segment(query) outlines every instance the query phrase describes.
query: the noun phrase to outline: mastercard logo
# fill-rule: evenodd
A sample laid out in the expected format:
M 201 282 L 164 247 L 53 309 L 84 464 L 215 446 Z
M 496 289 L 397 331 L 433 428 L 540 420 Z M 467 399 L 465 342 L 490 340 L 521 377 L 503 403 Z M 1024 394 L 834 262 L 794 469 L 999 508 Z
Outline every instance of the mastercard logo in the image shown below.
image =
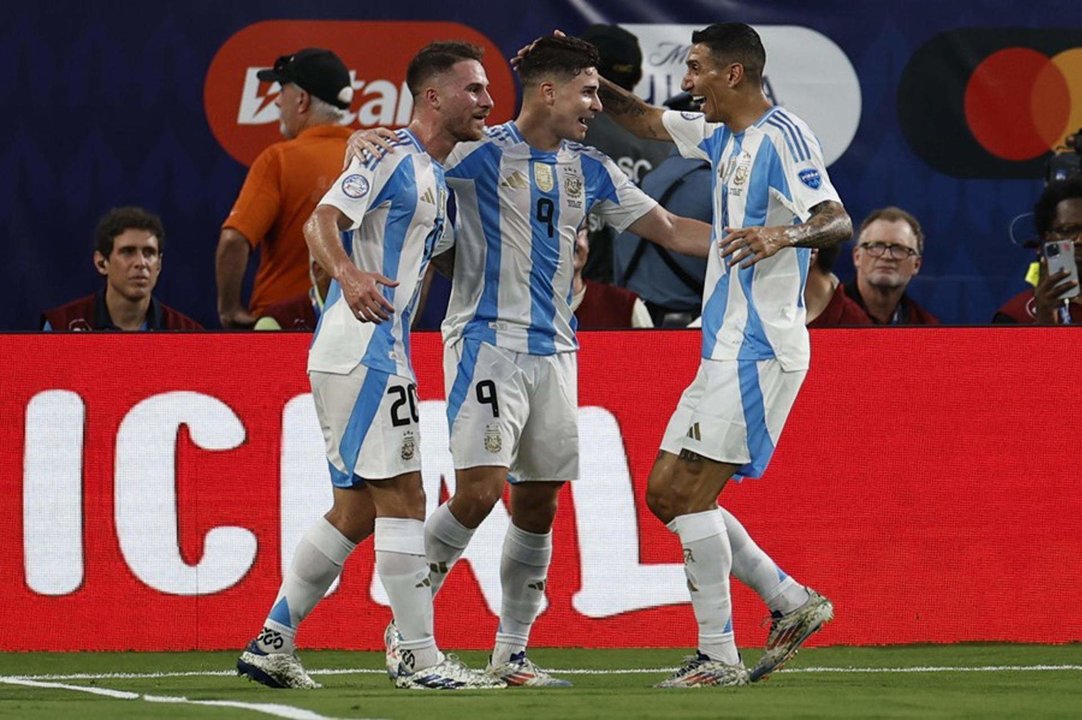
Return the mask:
M 1082 126 L 1082 30 L 969 29 L 940 34 L 916 51 L 903 72 L 898 91 L 898 112 L 902 131 L 914 152 L 935 169 L 955 177 L 1032 178 L 1043 176 L 1048 157 Z
M 280 89 L 277 83 L 260 82 L 256 76 L 259 70 L 272 66 L 276 58 L 306 47 L 321 47 L 335 51 L 350 71 L 354 92 L 353 102 L 344 120 L 351 127 L 400 127 L 409 123 L 413 101 L 404 81 L 409 62 L 420 49 L 431 42 L 441 40 L 463 40 L 484 48 L 483 60 L 495 105 L 488 124 L 498 124 L 512 118 L 517 94 L 511 69 L 498 46 L 474 28 L 451 22 L 272 21 L 266 21 L 247 26 L 228 39 L 217 52 L 208 69 L 204 85 L 204 107 L 210 129 L 222 148 L 241 164 L 248 165 L 270 144 L 283 140 L 278 127 L 279 114 L 274 102 Z

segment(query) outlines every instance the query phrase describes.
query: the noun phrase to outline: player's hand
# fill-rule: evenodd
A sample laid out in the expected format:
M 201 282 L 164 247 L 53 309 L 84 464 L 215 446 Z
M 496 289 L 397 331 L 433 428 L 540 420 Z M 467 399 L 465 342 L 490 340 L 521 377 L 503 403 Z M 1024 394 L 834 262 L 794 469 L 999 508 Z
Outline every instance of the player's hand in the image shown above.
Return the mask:
M 339 282 L 344 297 L 356 318 L 362 322 L 372 322 L 377 324 L 388 319 L 394 311 L 394 305 L 381 293 L 380 286 L 397 287 L 399 283 L 378 273 L 364 271 L 350 264 L 340 275 Z
M 791 247 L 782 227 L 759 227 L 739 228 L 725 227 L 726 234 L 718 243 L 719 257 L 730 267 L 737 265 L 742 269 L 750 267 L 756 263 L 775 254 L 784 247 Z
M 222 327 L 228 329 L 250 329 L 255 325 L 257 318 L 242 307 L 221 309 L 219 312 L 219 317 Z
M 343 168 L 347 167 L 355 157 L 362 162 L 366 162 L 365 153 L 370 157 L 381 157 L 386 153 L 394 153 L 393 142 L 397 141 L 397 137 L 394 131 L 383 127 L 378 128 L 357 130 L 348 139 Z
M 1034 290 L 1036 319 L 1038 324 L 1058 324 L 1058 311 L 1063 305 L 1062 295 L 1077 286 L 1076 282 L 1067 280 L 1069 272 L 1064 270 L 1048 275 L 1047 258 L 1041 257 L 1038 283 Z
M 533 48 L 541 38 L 536 39 L 520 49 L 518 51 L 514 57 L 510 58 L 509 62 L 513 70 L 517 70 L 522 60 Z M 562 31 L 558 29 L 553 31 L 552 36 L 557 37 L 566 37 L 566 34 Z

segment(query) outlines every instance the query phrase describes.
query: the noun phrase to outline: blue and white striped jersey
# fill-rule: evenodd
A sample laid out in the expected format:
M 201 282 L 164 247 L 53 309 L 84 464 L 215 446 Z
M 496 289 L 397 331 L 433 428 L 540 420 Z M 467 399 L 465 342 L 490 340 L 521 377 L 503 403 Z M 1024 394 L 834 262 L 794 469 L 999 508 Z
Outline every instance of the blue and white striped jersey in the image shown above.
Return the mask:
M 448 184 L 455 194 L 458 217 L 455 228 L 456 255 L 452 291 L 443 330 L 445 342 L 452 343 L 464 337 L 480 340 L 518 352 L 541 355 L 577 350 L 576 321 L 571 310 L 574 244 L 577 230 L 592 210 L 619 232 L 656 207 L 657 202 L 638 189 L 609 157 L 592 148 L 565 141 L 556 152 L 541 151 L 528 145 L 512 121 L 489 129 L 481 141 L 458 144 L 445 163 Z
M 666 111 L 662 119 L 683 157 L 709 160 L 713 170 L 713 241 L 723 238 L 726 226 L 736 228 L 796 224 L 808 219 L 812 207 L 824 201 L 841 201 L 829 180 L 818 140 L 802 120 L 775 106 L 754 124 L 736 135 L 723 124 L 706 123 L 703 114 Z M 810 258 L 809 248 L 784 249 L 747 269 L 729 268 L 714 251 L 709 254 L 702 309 L 703 358 L 719 360 L 759 360 L 777 358 L 785 371 L 809 368 L 810 352 L 803 295 Z
M 307 370 L 346 374 L 359 365 L 414 379 L 409 353 L 409 328 L 424 274 L 436 245 L 450 241 L 446 228 L 447 189 L 443 167 L 428 155 L 409 130 L 399 130 L 396 151 L 364 163 L 355 158 L 319 203 L 336 207 L 352 221 L 352 227 L 341 234 L 348 254 L 359 269 L 380 273 L 400 283 L 397 287 L 381 289 L 396 310 L 389 319 L 379 324 L 359 321 L 345 302 L 338 283 L 333 281 L 310 350 Z

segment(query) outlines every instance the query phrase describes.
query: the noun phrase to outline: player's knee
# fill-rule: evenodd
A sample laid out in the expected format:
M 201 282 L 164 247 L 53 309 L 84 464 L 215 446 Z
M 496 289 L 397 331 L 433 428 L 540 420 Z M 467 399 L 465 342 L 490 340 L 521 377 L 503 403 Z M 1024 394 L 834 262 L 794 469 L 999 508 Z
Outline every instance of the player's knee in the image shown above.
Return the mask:
M 452 501 L 452 507 L 455 517 L 463 524 L 468 527 L 475 527 L 487 517 L 495 505 L 502 498 L 502 486 L 489 484 L 471 484 L 470 486 L 457 488 L 455 495 Z

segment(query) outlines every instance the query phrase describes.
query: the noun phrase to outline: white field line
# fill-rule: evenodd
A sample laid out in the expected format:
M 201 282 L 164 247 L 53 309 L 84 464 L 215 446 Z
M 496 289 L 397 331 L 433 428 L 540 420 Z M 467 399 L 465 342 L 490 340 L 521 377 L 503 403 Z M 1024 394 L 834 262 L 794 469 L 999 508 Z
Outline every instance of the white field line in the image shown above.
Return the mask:
M 922 666 L 900 667 L 814 667 L 783 669 L 779 673 L 854 673 L 887 674 L 961 672 L 1082 672 L 1082 665 L 1064 664 L 1060 665 L 1000 665 L 978 666 Z M 19 681 L 104 680 L 111 679 L 152 679 L 182 677 L 202 677 L 235 676 L 236 670 L 210 670 L 142 673 L 82 673 L 0 676 L 0 682 Z M 602 675 L 661 674 L 675 672 L 675 667 L 653 668 L 593 669 L 571 668 L 549 668 L 553 673 L 571 675 Z M 352 668 L 348 669 L 313 669 L 308 671 L 310 675 L 321 675 L 386 674 L 384 669 Z
M 253 703 L 223 700 L 192 700 L 184 697 L 151 695 L 107 688 L 72 685 L 56 682 L 46 682 L 24 678 L 0 676 L 0 683 L 38 688 L 59 689 L 86 693 L 124 700 L 140 700 L 153 703 L 186 704 L 206 706 L 227 707 L 251 711 L 289 720 L 335 720 L 328 717 L 306 709 L 271 703 Z

